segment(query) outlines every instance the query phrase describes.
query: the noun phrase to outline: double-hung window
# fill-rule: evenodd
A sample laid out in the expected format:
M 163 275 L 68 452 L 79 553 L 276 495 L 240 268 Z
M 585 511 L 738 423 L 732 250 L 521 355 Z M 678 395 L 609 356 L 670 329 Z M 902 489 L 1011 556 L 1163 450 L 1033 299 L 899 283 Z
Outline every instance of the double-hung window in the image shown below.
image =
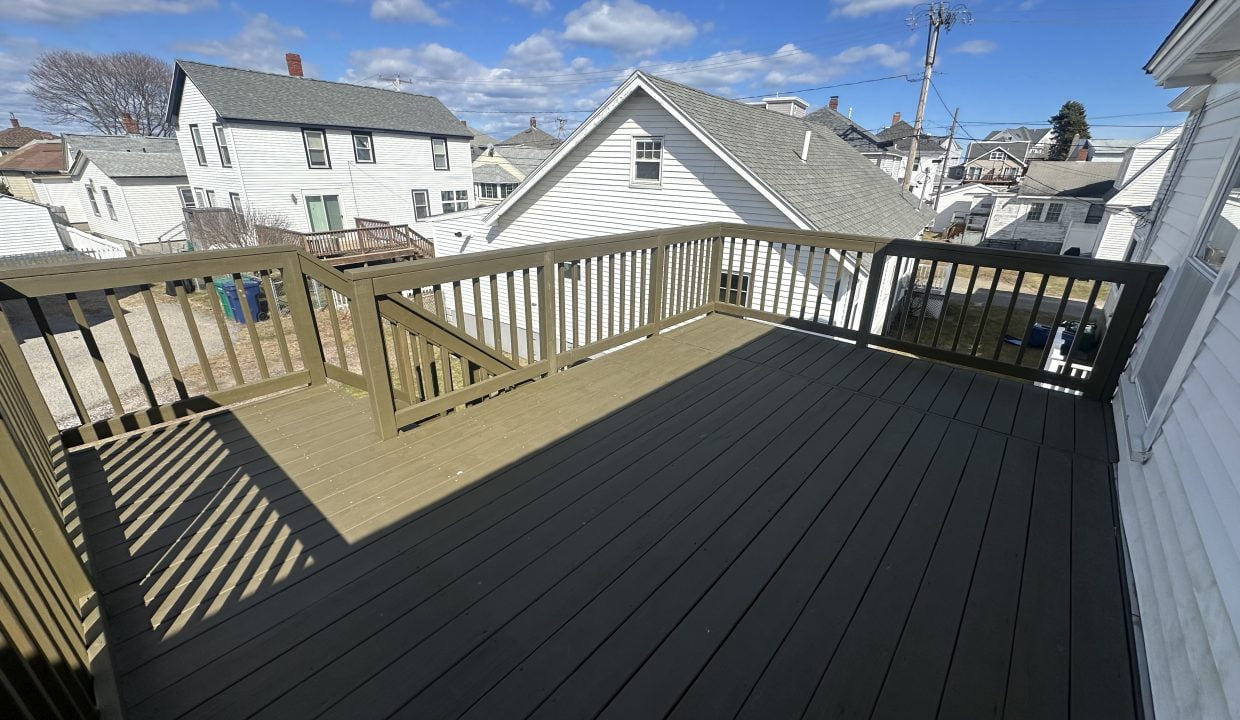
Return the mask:
M 631 182 L 636 184 L 651 185 L 659 185 L 661 181 L 661 171 L 663 155 L 663 137 L 638 136 L 633 138 L 632 145 L 632 159 Z
M 1105 210 L 1104 204 L 1100 203 L 1092 203 L 1089 208 L 1084 222 L 1087 224 L 1099 224 L 1104 216 Z
M 433 165 L 435 170 L 450 170 L 449 162 L 447 141 L 446 138 L 435 137 L 431 139 L 431 145 Z
M 193 193 L 190 187 L 179 187 L 178 190 L 183 208 L 195 208 L 195 203 Z
M 206 190 L 207 204 L 208 207 L 216 207 L 216 194 L 214 190 L 210 189 Z
M 242 213 L 241 197 L 238 193 L 230 192 L 229 197 L 230 206 L 235 213 L 240 214 Z
M 1052 203 L 1047 207 L 1046 218 L 1046 222 L 1059 222 L 1063 208 L 1063 203 Z
M 108 212 L 108 214 L 111 220 L 117 220 L 117 214 L 109 192 L 107 188 L 102 188 L 101 190 L 103 199 Z
M 375 163 L 375 158 L 373 139 L 373 135 L 369 132 L 356 131 L 352 133 L 352 139 L 356 163 Z
M 448 213 L 468 210 L 468 191 L 464 190 L 457 190 L 455 191 L 447 190 L 441 192 L 441 197 L 442 213 Z
M 427 190 L 413 190 L 412 194 L 415 216 L 415 220 L 424 219 L 430 215 L 429 202 L 429 194 Z
M 1026 219 L 1032 222 L 1036 222 L 1041 220 L 1043 211 L 1045 206 L 1044 203 L 1036 202 L 1031 204 Z
M 227 141 L 223 127 L 216 123 L 213 127 L 222 167 L 231 167 L 232 164 L 230 148 Z
M 207 161 L 206 154 L 201 133 L 198 126 L 191 124 L 189 130 L 197 161 L 200 166 L 207 166 Z
M 86 185 L 86 190 L 93 214 L 96 216 L 101 216 L 101 214 L 96 195 L 95 190 L 92 184 Z
M 314 169 L 331 169 L 330 158 L 327 146 L 325 130 L 321 129 L 303 129 L 302 133 L 307 157 L 308 167 Z

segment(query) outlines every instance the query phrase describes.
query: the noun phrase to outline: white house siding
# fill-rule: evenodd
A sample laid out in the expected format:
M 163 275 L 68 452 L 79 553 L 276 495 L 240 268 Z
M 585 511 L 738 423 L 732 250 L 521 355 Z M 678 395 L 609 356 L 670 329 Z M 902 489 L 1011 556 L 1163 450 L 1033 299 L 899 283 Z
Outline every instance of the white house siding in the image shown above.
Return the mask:
M 219 121 L 216 113 L 190 79 L 186 76 L 178 118 L 177 140 L 190 185 L 205 190 L 215 190 L 217 206 L 227 207 L 229 193 L 237 193 L 244 197 L 244 190 L 235 151 L 231 168 L 222 167 L 220 155 L 214 132 L 213 125 Z M 199 165 L 189 128 L 192 123 L 198 125 L 203 142 L 206 158 L 206 166 Z M 233 129 L 225 124 L 224 129 L 226 135 L 232 143 Z
M 1152 204 L 1175 154 L 1174 150 L 1167 150 L 1168 146 L 1181 134 L 1181 128 L 1176 128 L 1148 139 L 1128 150 L 1117 183 L 1121 190 L 1107 202 L 1107 208 L 1094 257 L 1101 259 L 1124 260 L 1132 241 L 1133 233 L 1140 219 L 1130 208 Z
M 1125 459 L 1119 467 L 1120 506 L 1133 566 L 1156 715 L 1166 718 L 1240 718 L 1240 523 L 1240 376 L 1240 289 L 1233 284 L 1224 296 L 1200 347 L 1185 349 L 1193 358 L 1144 466 Z M 1146 260 L 1179 268 L 1191 251 L 1210 200 L 1210 188 L 1223 167 L 1232 164 L 1233 138 L 1240 134 L 1240 78 L 1234 75 L 1211 86 L 1198 134 L 1186 147 L 1182 173 L 1172 179 L 1157 226 L 1153 230 Z M 1117 422 L 1122 429 L 1128 415 L 1139 431 L 1144 423 L 1142 409 L 1131 402 L 1116 404 Z M 1157 316 L 1142 338 L 1156 338 L 1159 320 Z
M 40 178 L 33 183 L 38 200 L 45 204 L 64 208 L 69 222 L 74 224 L 87 223 L 89 218 L 79 199 L 79 190 L 68 176 L 59 176 Z
M 1083 225 L 1091 202 L 1069 198 L 1038 198 L 1034 197 L 998 196 L 985 232 L 986 239 L 1023 239 L 1035 241 L 1062 243 L 1067 233 L 1069 225 Z M 1032 203 L 1044 203 L 1042 218 L 1046 217 L 1046 208 L 1053 203 L 1063 203 L 1063 209 L 1058 222 L 1030 221 L 1026 218 Z
M 100 170 L 94 163 L 88 160 L 73 183 L 76 188 L 81 206 L 86 209 L 88 226 L 91 231 L 108 237 L 132 243 L 138 243 L 138 237 L 129 214 L 129 207 L 126 201 L 124 189 Z M 88 184 L 93 186 L 99 211 L 98 215 L 93 214 L 87 189 Z M 116 220 L 111 219 L 102 191 L 107 189 L 116 213 Z
M 47 207 L 6 196 L 0 196 L 0 255 L 15 255 L 63 250 L 63 245 Z
M 1117 208 L 1109 206 L 1107 212 L 1103 219 L 1103 223 L 1094 257 L 1099 259 L 1114 260 L 1124 260 L 1134 232 L 1138 220 L 1137 215 L 1127 208 Z
M 185 178 L 135 178 L 115 180 L 123 192 L 126 205 L 134 231 L 134 241 L 138 244 L 149 244 L 157 242 L 184 220 L 178 188 L 184 186 Z
M 29 176 L 24 173 L 16 172 L 0 175 L 0 183 L 6 185 L 13 196 L 23 199 L 37 202 L 39 199 L 34 189 Z

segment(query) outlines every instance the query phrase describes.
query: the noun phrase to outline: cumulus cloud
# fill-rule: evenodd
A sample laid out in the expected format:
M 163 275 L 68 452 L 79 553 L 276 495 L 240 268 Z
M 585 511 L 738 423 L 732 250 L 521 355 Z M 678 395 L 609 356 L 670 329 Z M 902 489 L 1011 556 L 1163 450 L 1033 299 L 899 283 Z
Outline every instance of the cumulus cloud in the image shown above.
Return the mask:
M 979 39 L 966 41 L 952 48 L 952 52 L 977 55 L 986 54 L 995 51 L 999 46 L 993 41 Z
M 41 116 L 34 111 L 34 102 L 29 93 L 30 86 L 27 73 L 30 66 L 39 54 L 49 49 L 42 46 L 35 38 L 9 36 L 0 34 L 0 108 L 15 114 L 23 124 L 49 130 L 54 129 L 40 125 Z M 6 114 L 0 120 L 4 127 L 8 127 Z
M 687 44 L 697 35 L 698 26 L 679 12 L 659 10 L 634 0 L 588 0 L 585 4 L 571 11 L 565 18 L 564 38 L 571 42 L 607 48 L 618 53 L 636 55 L 648 55 L 665 48 Z
M 832 0 L 834 14 L 850 17 L 860 17 L 878 12 L 899 8 L 909 9 L 912 4 L 909 0 Z
M 138 13 L 184 14 L 216 6 L 216 0 L 16 0 L 5 4 L 4 14 L 6 19 L 44 23 L 64 23 L 80 21 L 106 15 L 118 15 Z
M 204 56 L 232 66 L 275 72 L 286 72 L 284 52 L 294 49 L 290 45 L 291 41 L 304 40 L 306 35 L 299 27 L 284 25 L 277 22 L 264 13 L 259 13 L 248 18 L 237 35 L 224 39 L 182 43 L 174 47 L 179 51 Z M 305 64 L 306 75 L 314 75 L 313 60 Z
M 541 14 L 549 11 L 551 7 L 549 0 L 509 0 L 510 2 L 528 9 L 535 14 Z
M 447 21 L 423 0 L 374 0 L 371 9 L 371 17 L 378 20 L 391 20 L 438 25 L 446 24 Z

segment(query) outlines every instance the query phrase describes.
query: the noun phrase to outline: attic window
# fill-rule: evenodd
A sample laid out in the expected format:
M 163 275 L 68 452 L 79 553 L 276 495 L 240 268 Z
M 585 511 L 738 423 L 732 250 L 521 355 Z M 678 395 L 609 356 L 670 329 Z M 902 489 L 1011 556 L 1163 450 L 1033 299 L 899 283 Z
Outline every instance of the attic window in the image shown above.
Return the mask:
M 658 185 L 661 181 L 661 171 L 663 143 L 662 137 L 643 137 L 639 136 L 633 138 L 632 151 L 632 167 L 631 182 L 646 185 Z
M 330 158 L 326 143 L 325 131 L 321 129 L 303 129 L 303 138 L 307 156 L 308 168 L 330 169 Z
M 992 150 L 989 156 L 990 160 L 1000 161 L 1004 159 L 1005 152 L 999 150 Z

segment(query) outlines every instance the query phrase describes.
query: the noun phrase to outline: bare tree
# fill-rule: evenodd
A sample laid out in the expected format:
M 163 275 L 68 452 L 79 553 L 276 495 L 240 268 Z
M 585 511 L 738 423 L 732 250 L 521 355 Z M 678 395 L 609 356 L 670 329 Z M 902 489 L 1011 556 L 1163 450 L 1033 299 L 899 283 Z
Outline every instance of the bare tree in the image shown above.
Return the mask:
M 288 218 L 282 214 L 247 205 L 239 212 L 226 208 L 207 208 L 186 210 L 186 220 L 187 234 L 197 249 L 218 249 L 244 247 L 258 245 L 297 244 Z
M 168 135 L 170 130 L 164 119 L 172 74 L 171 65 L 148 54 L 133 52 L 102 54 L 58 50 L 42 54 L 30 68 L 31 93 L 36 101 L 36 108 L 55 122 L 87 125 L 105 134 L 124 134 L 122 115 L 128 114 L 136 121 L 139 134 L 153 136 Z

